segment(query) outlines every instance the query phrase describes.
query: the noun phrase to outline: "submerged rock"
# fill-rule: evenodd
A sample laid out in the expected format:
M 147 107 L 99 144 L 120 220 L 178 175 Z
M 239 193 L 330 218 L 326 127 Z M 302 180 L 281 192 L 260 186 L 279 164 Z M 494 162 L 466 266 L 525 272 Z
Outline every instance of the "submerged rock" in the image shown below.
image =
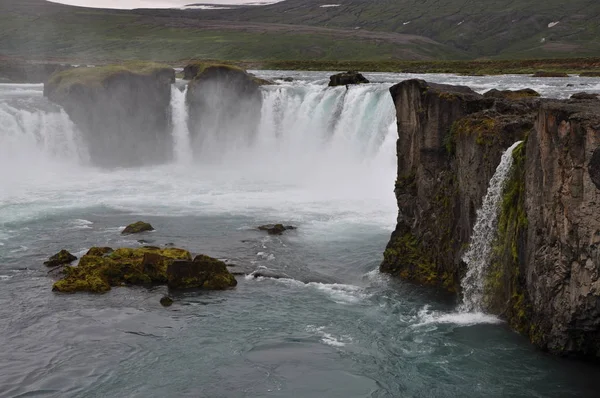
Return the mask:
M 160 300 L 160 304 L 165 307 L 170 307 L 173 303 L 174 302 L 172 298 L 168 296 L 163 296 Z
M 191 260 L 191 254 L 186 250 L 175 248 L 167 248 L 163 249 L 144 247 L 142 248 L 120 248 L 111 252 L 103 249 L 108 248 L 94 248 L 90 249 L 91 254 L 87 254 L 81 258 L 78 267 L 65 267 L 65 277 L 54 284 L 53 290 L 58 292 L 71 293 L 82 291 L 97 293 L 103 293 L 109 291 L 112 286 L 131 285 L 144 285 L 154 283 L 166 283 L 166 272 L 169 265 L 176 260 Z
M 138 221 L 127 226 L 121 233 L 124 234 L 134 234 L 149 231 L 153 231 L 154 229 L 150 224 L 142 221 Z
M 200 288 L 212 290 L 222 290 L 236 286 L 237 282 L 234 276 L 228 271 L 225 263 L 217 259 L 204 255 L 199 255 L 192 261 L 175 261 L 169 264 L 167 271 L 168 285 L 170 289 L 183 289 Z
M 354 71 L 350 71 L 346 72 L 340 73 L 330 76 L 330 81 L 328 86 L 332 87 L 344 85 L 355 84 L 360 84 L 369 83 L 369 80 L 364 77 L 361 73 Z
M 63 249 L 58 253 L 50 257 L 48 261 L 44 262 L 44 265 L 51 267 L 56 267 L 62 265 L 69 264 L 77 259 L 77 257 L 73 255 L 68 251 Z
M 266 224 L 268 225 L 263 225 L 258 227 L 258 229 L 263 231 L 267 231 L 269 235 L 280 235 L 287 230 L 293 230 L 297 229 L 296 227 L 292 226 L 285 226 L 282 224 Z

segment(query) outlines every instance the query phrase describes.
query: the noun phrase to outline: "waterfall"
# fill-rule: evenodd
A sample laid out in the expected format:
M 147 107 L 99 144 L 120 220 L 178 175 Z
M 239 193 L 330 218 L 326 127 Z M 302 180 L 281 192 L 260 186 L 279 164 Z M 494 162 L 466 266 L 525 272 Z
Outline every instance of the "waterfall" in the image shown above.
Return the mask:
M 188 86 L 186 85 L 183 90 L 182 90 L 173 83 L 171 90 L 171 106 L 172 128 L 173 143 L 174 157 L 177 163 L 188 164 L 192 161 L 192 152 L 189 134 L 188 123 L 188 109 L 186 103 L 186 97 Z
M 34 164 L 40 164 L 43 168 L 45 163 L 63 162 L 84 163 L 88 160 L 87 150 L 82 142 L 79 132 L 64 110 L 50 107 L 43 103 L 33 104 L 29 101 L 25 102 L 3 101 L 0 105 L 0 124 L 1 128 L 0 141 L 0 166 L 14 168 L 19 164 L 30 167 Z
M 171 87 L 171 122 L 166 143 L 173 156 L 175 164 L 184 165 L 190 170 L 213 170 L 228 174 L 233 179 L 259 180 L 288 185 L 301 184 L 328 193 L 347 197 L 361 193 L 377 195 L 378 190 L 386 189 L 394 178 L 396 165 L 395 144 L 397 137 L 394 106 L 389 94 L 389 84 L 368 84 L 355 86 L 330 88 L 323 85 L 301 82 L 261 87 L 255 113 L 246 120 L 240 113 L 227 124 L 232 130 L 224 131 L 227 126 L 208 123 L 195 125 L 186 101 L 187 89 L 178 82 Z M 23 163 L 23 169 L 31 169 L 32 163 L 40 163 L 40 169 L 57 162 L 72 164 L 90 164 L 90 152 L 95 149 L 97 158 L 103 154 L 94 145 L 94 137 L 83 137 L 63 109 L 42 97 L 42 85 L 29 87 L 18 86 L 10 91 L 4 86 L 0 86 L 0 158 L 2 162 Z M 116 148 L 131 141 L 133 136 L 109 134 L 110 148 Z M 110 150 L 101 160 L 113 167 L 128 166 L 115 158 L 113 163 Z M 143 141 L 152 160 L 153 146 L 163 143 L 152 139 Z M 204 138 L 193 143 L 194 135 L 200 135 Z M 215 93 L 215 103 L 219 103 L 219 93 Z
M 492 243 L 496 235 L 499 210 L 505 183 L 513 163 L 512 151 L 522 142 L 520 141 L 515 143 L 505 151 L 497 168 L 491 180 L 481 208 L 477 212 L 476 222 L 473 231 L 469 247 L 462 259 L 467 264 L 467 272 L 461 283 L 463 294 L 463 302 L 459 309 L 466 312 L 481 311 L 482 307 L 485 273 L 488 266 L 492 252 Z

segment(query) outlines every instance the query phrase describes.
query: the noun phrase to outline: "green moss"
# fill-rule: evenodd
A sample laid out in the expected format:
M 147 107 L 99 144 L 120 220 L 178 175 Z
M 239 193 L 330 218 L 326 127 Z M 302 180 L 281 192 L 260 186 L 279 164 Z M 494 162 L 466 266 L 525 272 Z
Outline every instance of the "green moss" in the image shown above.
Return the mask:
M 169 264 L 174 260 L 191 260 L 191 254 L 186 250 L 175 248 L 159 249 L 161 248 L 142 247 L 144 248 L 121 248 L 107 254 L 108 250 L 90 250 L 91 253 L 82 257 L 77 267 L 66 267 L 64 278 L 54 284 L 53 290 L 58 292 L 69 293 L 84 291 L 95 293 L 103 293 L 110 290 L 111 286 L 130 285 L 145 285 L 153 283 L 166 283 L 167 279 L 166 271 Z
M 498 225 L 498 235 L 494 244 L 494 251 L 490 269 L 486 277 L 485 290 L 485 302 L 488 309 L 496 313 L 504 314 L 512 328 L 524 334 L 531 335 L 532 331 L 531 318 L 531 310 L 526 291 L 524 277 L 521 273 L 523 266 L 520 254 L 524 251 L 524 241 L 528 223 L 524 205 L 525 193 L 525 141 L 513 150 L 513 164 L 510 176 L 505 184 Z
M 495 119 L 488 117 L 480 117 L 476 116 L 474 117 L 466 117 L 458 120 L 453 123 L 450 134 L 453 140 L 462 135 L 475 136 L 475 141 L 478 145 L 487 146 L 491 146 L 499 134 L 499 130 Z
M 130 61 L 119 64 L 110 65 L 95 67 L 80 67 L 67 70 L 53 74 L 49 79 L 47 85 L 54 87 L 54 91 L 67 92 L 76 85 L 80 85 L 95 88 L 100 88 L 107 79 L 121 75 L 129 74 L 141 76 L 151 76 L 163 73 L 172 73 L 174 77 L 174 70 L 167 65 L 152 62 L 136 61 Z
M 405 233 L 404 235 L 393 237 L 384 253 L 384 260 L 381 267 L 383 271 L 398 275 L 404 279 L 409 280 L 428 285 L 436 285 L 439 281 L 439 276 L 435 265 L 429 256 L 428 252 L 424 249 L 416 237 L 410 233 Z

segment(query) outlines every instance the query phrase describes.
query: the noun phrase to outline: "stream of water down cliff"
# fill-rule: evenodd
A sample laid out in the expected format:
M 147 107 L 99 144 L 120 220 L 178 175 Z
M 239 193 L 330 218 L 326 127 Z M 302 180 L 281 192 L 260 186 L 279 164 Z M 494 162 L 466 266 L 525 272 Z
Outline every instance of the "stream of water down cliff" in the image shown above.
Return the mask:
M 393 189 L 396 172 L 396 137 L 395 111 L 388 90 L 391 84 L 415 75 L 366 74 L 375 83 L 353 87 L 326 88 L 326 73 L 260 72 L 261 77 L 275 79 L 292 75 L 295 81 L 262 88 L 263 102 L 257 134 L 249 141 L 214 130 L 201 132 L 220 147 L 192 147 L 183 81 L 172 90 L 172 163 L 134 168 L 98 168 L 91 163 L 88 144 L 63 109 L 43 98 L 41 85 L 0 85 L 0 368 L 0 396 L 81 397 L 515 397 L 597 397 L 600 379 L 597 368 L 544 355 L 492 315 L 458 310 L 457 298 L 387 277 L 376 271 L 398 214 Z M 231 261 L 240 272 L 267 271 L 282 278 L 238 276 L 238 287 L 226 292 L 182 293 L 175 296 L 175 304 L 166 310 L 157 303 L 167 288 L 116 288 L 104 295 L 62 295 L 51 293 L 52 282 L 42 261 L 64 247 L 80 257 L 91 246 L 140 246 L 139 238 L 155 246 L 171 244 Z M 430 81 L 469 85 L 477 90 L 531 87 L 547 96 L 564 97 L 572 90 L 600 91 L 598 80 L 581 78 L 539 80 L 516 76 L 472 77 L 428 75 Z M 484 255 L 490 238 L 477 231 L 489 229 L 495 212 L 495 199 L 508 164 L 510 149 L 492 182 L 474 234 L 471 251 Z M 141 237 L 119 235 L 123 226 L 140 218 L 153 224 L 157 231 Z M 299 226 L 280 237 L 267 236 L 254 228 L 270 221 Z M 472 302 L 465 309 L 478 310 Z

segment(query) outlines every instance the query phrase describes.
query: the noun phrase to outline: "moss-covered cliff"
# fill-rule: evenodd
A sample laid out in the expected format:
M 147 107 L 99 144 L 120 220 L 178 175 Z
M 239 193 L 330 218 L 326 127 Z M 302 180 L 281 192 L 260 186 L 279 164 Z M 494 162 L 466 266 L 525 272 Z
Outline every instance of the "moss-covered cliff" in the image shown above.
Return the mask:
M 597 100 L 554 101 L 510 94 L 483 97 L 463 87 L 442 86 L 411 79 L 390 88 L 397 109 L 398 129 L 398 176 L 395 189 L 399 209 L 398 222 L 386 249 L 381 270 L 418 283 L 434 285 L 453 291 L 459 290 L 465 266 L 460 259 L 467 247 L 478 209 L 503 152 L 517 140 L 526 140 L 513 151 L 514 162 L 504 188 L 492 258 L 486 271 L 483 307 L 505 318 L 511 326 L 540 347 L 559 354 L 600 358 L 600 111 Z
M 163 163 L 171 159 L 172 151 L 170 128 L 170 111 L 171 85 L 175 79 L 175 71 L 166 65 L 144 62 L 133 62 L 129 63 L 91 68 L 76 68 L 53 74 L 44 87 L 44 95 L 53 101 L 63 106 L 71 118 L 81 131 L 88 145 L 91 161 L 96 165 L 108 167 Z
M 504 150 L 527 133 L 534 123 L 530 110 L 535 100 L 519 102 L 517 106 L 503 99 L 486 98 L 465 87 L 434 84 L 419 80 L 407 80 L 389 89 L 396 105 L 399 137 L 397 145 L 398 161 L 398 176 L 395 187 L 399 210 L 397 226 L 385 251 L 381 270 L 418 283 L 442 286 L 449 291 L 458 291 L 464 271 L 461 259 L 476 219 L 476 209 L 480 207 L 489 182 Z

